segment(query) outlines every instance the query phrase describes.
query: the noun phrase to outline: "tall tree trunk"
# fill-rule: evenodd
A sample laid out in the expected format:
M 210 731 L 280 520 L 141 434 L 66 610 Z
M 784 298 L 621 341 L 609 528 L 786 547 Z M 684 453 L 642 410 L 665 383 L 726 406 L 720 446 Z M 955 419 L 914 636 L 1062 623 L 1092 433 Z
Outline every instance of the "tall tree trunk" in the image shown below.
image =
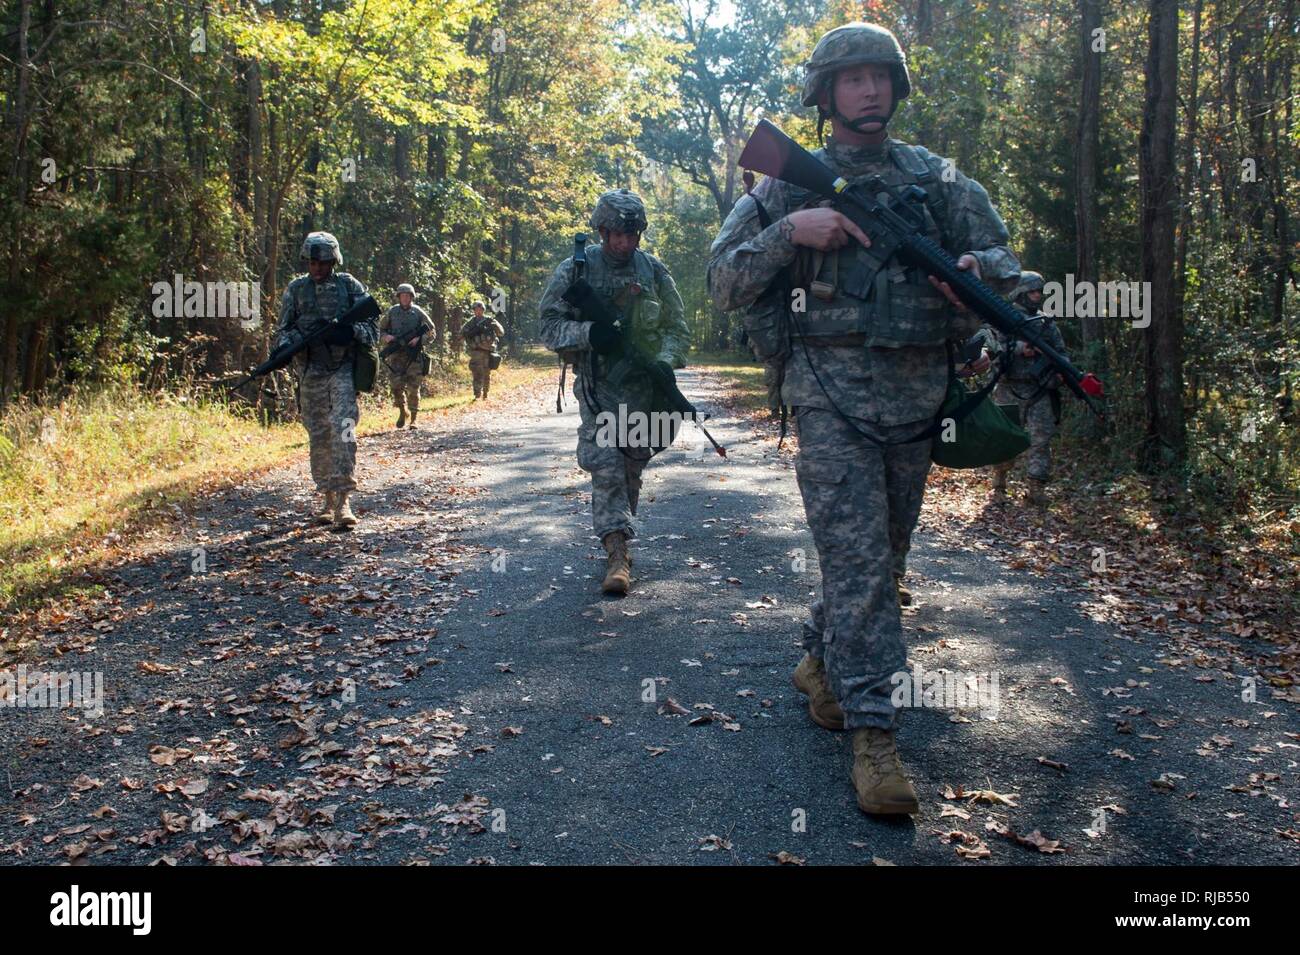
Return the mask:
M 11 290 L 20 285 L 24 227 L 28 188 L 29 166 L 27 152 L 27 138 L 29 121 L 28 102 L 32 64 L 29 49 L 29 38 L 31 14 L 31 0 L 20 0 L 16 44 L 15 80 L 11 114 L 13 118 L 14 139 L 12 160 L 10 164 L 10 180 L 12 184 L 7 278 Z M 2 364 L 0 375 L 0 409 L 6 405 L 13 394 L 18 367 L 19 316 L 15 309 L 5 309 Z
M 1095 283 L 1099 278 L 1097 259 L 1097 223 L 1099 215 L 1097 193 L 1101 72 L 1101 52 L 1094 49 L 1094 32 L 1101 24 L 1100 0 L 1078 0 L 1079 26 L 1079 55 L 1081 86 L 1075 142 L 1076 262 L 1076 281 Z M 1087 365 L 1103 376 L 1106 369 L 1106 352 L 1103 319 L 1091 314 L 1081 320 L 1082 342 Z M 1100 423 L 1090 417 L 1096 431 L 1101 432 Z
M 1186 433 L 1183 406 L 1183 331 L 1181 315 L 1175 295 L 1175 227 L 1177 219 L 1176 137 L 1178 0 L 1148 0 L 1148 52 L 1145 74 L 1145 96 L 1139 145 L 1140 159 L 1139 170 L 1141 201 L 1142 277 L 1151 290 L 1148 302 L 1150 325 L 1145 331 L 1145 388 L 1147 427 L 1142 464 L 1153 472 L 1179 467 L 1186 458 Z

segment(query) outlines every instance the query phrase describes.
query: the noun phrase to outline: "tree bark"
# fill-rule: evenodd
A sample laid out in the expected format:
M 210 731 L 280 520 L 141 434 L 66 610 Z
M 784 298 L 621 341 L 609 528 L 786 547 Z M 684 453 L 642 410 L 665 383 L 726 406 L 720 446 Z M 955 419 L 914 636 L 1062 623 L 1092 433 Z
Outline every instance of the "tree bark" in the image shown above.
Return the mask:
M 1076 260 L 1076 281 L 1096 283 L 1099 279 L 1097 259 L 1097 223 L 1099 215 L 1097 192 L 1101 71 L 1101 53 L 1094 50 L 1093 33 L 1101 24 L 1100 0 L 1078 0 L 1079 24 L 1079 55 L 1081 86 L 1075 142 Z M 1101 375 L 1105 375 L 1106 365 L 1105 331 L 1102 318 L 1091 314 L 1081 320 L 1082 342 L 1087 365 Z M 1100 432 L 1100 423 L 1091 418 L 1095 431 Z
M 1186 432 L 1183 405 L 1183 322 L 1175 294 L 1175 233 L 1178 193 L 1176 170 L 1177 55 L 1178 0 L 1148 0 L 1148 51 L 1145 74 L 1145 96 L 1139 146 L 1139 171 L 1141 200 L 1142 278 L 1151 290 L 1148 299 L 1150 325 L 1145 331 L 1145 395 L 1147 426 L 1142 458 L 1144 466 L 1151 471 L 1173 470 L 1186 459 Z

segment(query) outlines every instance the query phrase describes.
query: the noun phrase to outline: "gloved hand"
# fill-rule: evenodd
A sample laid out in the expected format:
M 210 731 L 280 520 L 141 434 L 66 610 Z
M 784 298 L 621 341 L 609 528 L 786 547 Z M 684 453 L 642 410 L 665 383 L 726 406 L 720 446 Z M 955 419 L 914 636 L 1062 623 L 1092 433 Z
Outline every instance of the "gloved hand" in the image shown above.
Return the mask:
M 600 323 L 592 323 L 589 332 L 589 342 L 592 349 L 598 354 L 605 355 L 615 353 L 621 349 L 622 337 L 618 330 L 611 325 Z
M 321 336 L 322 341 L 331 345 L 342 346 L 351 344 L 354 339 L 354 326 L 332 323 L 328 329 Z

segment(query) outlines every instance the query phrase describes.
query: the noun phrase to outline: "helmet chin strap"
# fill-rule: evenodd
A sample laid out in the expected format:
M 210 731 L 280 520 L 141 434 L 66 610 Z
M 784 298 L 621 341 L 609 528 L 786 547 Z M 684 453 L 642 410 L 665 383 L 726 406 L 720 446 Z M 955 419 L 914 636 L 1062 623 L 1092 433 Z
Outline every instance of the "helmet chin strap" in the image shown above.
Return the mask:
M 875 124 L 880 124 L 880 132 L 885 130 L 897 107 L 897 97 L 891 97 L 891 104 L 889 112 L 885 115 L 875 114 L 870 114 L 854 119 L 850 119 L 840 112 L 836 104 L 833 80 L 830 85 L 829 94 L 830 115 L 841 124 L 853 132 L 861 134 L 865 132 L 864 126 Z

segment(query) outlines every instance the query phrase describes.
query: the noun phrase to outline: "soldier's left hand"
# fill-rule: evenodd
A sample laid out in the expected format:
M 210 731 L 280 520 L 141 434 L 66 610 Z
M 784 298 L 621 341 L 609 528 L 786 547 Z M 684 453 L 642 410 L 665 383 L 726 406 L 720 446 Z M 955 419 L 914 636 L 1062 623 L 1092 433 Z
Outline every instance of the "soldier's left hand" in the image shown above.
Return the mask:
M 985 349 L 981 351 L 979 358 L 967 363 L 958 369 L 956 373 L 958 377 L 969 377 L 973 375 L 982 374 L 988 370 L 991 365 L 991 359 L 988 351 Z
M 940 291 L 958 311 L 964 312 L 968 311 L 967 307 L 955 294 L 948 283 L 942 282 L 934 275 L 930 275 L 929 279 L 932 285 Z M 976 278 L 982 278 L 981 270 L 978 261 L 973 255 L 966 253 L 957 260 L 957 268 L 964 271 L 971 270 Z

